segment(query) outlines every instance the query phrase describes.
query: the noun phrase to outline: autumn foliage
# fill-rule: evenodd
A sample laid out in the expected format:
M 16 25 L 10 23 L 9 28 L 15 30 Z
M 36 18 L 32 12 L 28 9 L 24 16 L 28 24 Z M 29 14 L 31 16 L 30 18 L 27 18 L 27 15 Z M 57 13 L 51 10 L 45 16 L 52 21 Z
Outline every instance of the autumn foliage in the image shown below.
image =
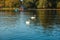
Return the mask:
M 21 3 L 19 0 L 0 0 L 0 7 L 6 7 L 11 8 L 16 7 L 16 8 L 20 7 Z M 37 8 L 46 8 L 48 3 L 51 7 L 51 3 L 48 2 L 47 4 L 47 0 L 39 0 L 34 4 L 39 4 L 35 6 L 37 6 Z M 23 3 L 26 7 L 31 6 L 27 3 L 31 2 L 32 3 L 35 1 L 33 0 L 24 0 Z M 60 2 L 57 2 L 57 7 L 60 8 Z

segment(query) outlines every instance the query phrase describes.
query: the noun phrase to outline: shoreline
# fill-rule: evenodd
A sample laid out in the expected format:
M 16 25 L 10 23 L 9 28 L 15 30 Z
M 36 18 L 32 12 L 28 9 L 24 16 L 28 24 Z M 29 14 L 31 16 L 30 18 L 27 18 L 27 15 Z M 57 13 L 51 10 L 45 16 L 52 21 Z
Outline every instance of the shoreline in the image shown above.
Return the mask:
M 19 10 L 23 10 L 19 8 L 0 8 L 0 11 L 8 11 Z M 56 8 L 58 9 L 53 9 L 45 8 L 41 8 L 39 9 L 25 9 L 28 10 L 60 10 L 60 9 Z

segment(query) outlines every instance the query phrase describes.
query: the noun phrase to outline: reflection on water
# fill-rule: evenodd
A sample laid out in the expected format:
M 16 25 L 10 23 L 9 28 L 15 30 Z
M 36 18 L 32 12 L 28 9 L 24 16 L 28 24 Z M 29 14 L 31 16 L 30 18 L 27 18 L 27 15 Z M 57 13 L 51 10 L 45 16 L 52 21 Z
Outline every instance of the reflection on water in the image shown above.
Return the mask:
M 42 10 L 44 11 L 38 11 L 38 16 L 40 20 L 40 23 L 44 26 L 46 27 L 56 25 L 54 24 L 59 24 L 60 22 L 58 23 L 57 19 L 58 21 L 60 18 L 59 19 L 60 15 L 59 17 L 60 12 L 59 12 L 55 10 L 44 10 L 46 11 Z
M 37 11 L 23 12 L 15 12 L 17 13 L 13 12 L 9 11 L 11 12 L 0 12 L 0 40 L 59 40 L 60 38 L 60 31 L 59 33 L 60 29 L 60 24 L 58 23 L 60 23 L 59 19 L 60 15 L 58 14 L 60 13 L 58 10 L 56 15 L 53 15 L 49 13 L 50 11 L 46 13 L 47 12 L 43 10 L 39 10 Z M 52 11 L 51 12 L 52 14 Z M 48 14 L 47 15 L 47 13 L 48 13 Z M 48 17 L 48 15 L 49 15 L 49 16 Z M 53 18 L 53 16 L 54 16 L 54 17 Z

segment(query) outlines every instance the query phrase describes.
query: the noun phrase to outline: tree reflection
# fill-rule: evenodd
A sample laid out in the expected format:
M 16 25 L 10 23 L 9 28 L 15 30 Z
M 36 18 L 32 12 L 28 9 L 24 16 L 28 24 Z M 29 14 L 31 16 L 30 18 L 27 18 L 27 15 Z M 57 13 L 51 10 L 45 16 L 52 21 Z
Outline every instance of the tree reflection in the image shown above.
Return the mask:
M 47 11 L 49 13 L 45 13 L 46 11 L 47 10 L 38 10 L 37 12 L 39 13 L 37 14 L 39 19 L 40 19 L 40 24 L 45 28 L 49 27 L 50 28 L 54 25 L 55 21 L 56 16 L 55 18 L 56 15 L 52 14 L 55 12 L 51 11 Z M 38 20 L 37 19 L 37 21 L 38 21 Z

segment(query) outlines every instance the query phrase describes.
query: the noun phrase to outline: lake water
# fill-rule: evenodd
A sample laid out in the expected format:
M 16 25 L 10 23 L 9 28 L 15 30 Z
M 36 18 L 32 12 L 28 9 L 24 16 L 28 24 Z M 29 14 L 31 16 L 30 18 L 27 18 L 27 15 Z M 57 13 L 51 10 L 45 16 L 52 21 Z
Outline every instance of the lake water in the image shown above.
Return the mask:
M 37 18 L 38 19 L 32 20 L 29 18 L 35 14 L 32 14 L 32 12 L 0 12 L 0 40 L 60 40 L 60 25 L 58 21 L 54 20 L 55 22 L 54 23 L 52 22 L 51 21 L 49 18 L 50 22 L 54 24 L 52 25 L 48 25 L 46 22 L 45 24 L 47 24 L 47 28 L 46 26 L 46 25 L 45 26 L 43 22 L 44 20 L 44 16 L 39 16 L 39 14 L 42 15 L 45 15 L 43 13 L 41 14 L 40 13 L 38 14 Z M 27 20 L 30 20 L 30 24 L 28 26 L 26 23 Z M 57 20 L 59 20 L 58 18 Z M 42 18 L 43 18 L 43 19 L 42 20 Z M 48 19 L 47 18 L 47 20 L 48 20 Z M 49 23 L 49 22 L 48 21 L 48 23 Z M 43 24 L 43 25 L 42 26 L 42 24 Z

